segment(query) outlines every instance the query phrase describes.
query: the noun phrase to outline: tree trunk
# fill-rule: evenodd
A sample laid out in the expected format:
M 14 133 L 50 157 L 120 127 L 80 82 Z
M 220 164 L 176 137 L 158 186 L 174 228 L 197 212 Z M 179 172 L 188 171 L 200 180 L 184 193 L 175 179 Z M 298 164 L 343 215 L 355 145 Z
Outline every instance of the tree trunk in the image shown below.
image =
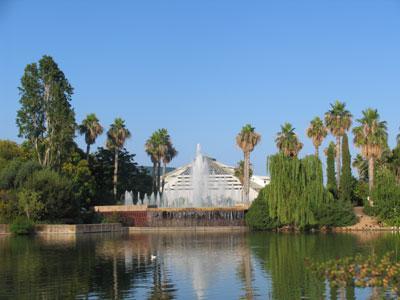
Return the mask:
M 318 159 L 319 157 L 319 147 L 317 146 L 315 146 L 315 155 Z
M 117 187 L 118 169 L 118 150 L 116 147 L 115 151 L 114 168 L 113 185 L 113 190 L 114 198 L 116 201 L 117 197 Z
M 88 162 L 89 160 L 90 146 L 89 142 L 87 145 L 86 152 L 86 158 Z
M 39 150 L 38 144 L 38 140 L 39 139 L 35 138 L 34 143 L 35 149 L 37 153 L 38 161 L 41 166 L 44 166 L 43 163 L 41 156 L 41 154 Z
M 156 185 L 156 167 L 157 169 L 156 161 L 154 161 L 153 164 L 153 185 L 152 189 L 155 194 L 157 188 Z
M 162 176 L 162 195 L 164 191 L 165 180 L 166 166 L 165 162 L 163 165 Z
M 249 202 L 249 170 L 250 152 L 248 151 L 246 152 L 244 152 L 244 183 L 243 188 L 244 194 L 243 192 L 244 197 L 243 201 L 248 204 Z
M 338 136 L 336 138 L 336 172 L 337 188 L 339 189 L 340 183 L 340 179 L 341 173 L 340 175 L 341 167 L 341 138 L 342 137 Z
M 157 168 L 157 193 L 161 192 L 160 191 L 161 179 L 161 161 L 158 161 Z
M 369 191 L 371 192 L 373 188 L 374 184 L 374 158 L 370 157 L 368 161 L 368 167 L 369 185 Z

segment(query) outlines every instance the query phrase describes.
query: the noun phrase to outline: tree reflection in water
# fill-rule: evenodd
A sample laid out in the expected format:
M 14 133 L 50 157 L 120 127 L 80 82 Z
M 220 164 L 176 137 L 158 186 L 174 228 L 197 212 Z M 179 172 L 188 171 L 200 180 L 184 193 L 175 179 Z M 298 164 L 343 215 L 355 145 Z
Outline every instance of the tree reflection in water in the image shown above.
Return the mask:
M 0 237 L 0 298 L 10 298 L 27 299 L 36 298 L 85 299 L 89 298 L 122 299 L 212 299 L 230 298 L 255 299 L 261 298 L 278 299 L 367 299 L 367 293 L 372 300 L 382 296 L 382 290 L 347 287 L 330 287 L 324 279 L 306 268 L 306 257 L 317 264 L 341 257 L 353 256 L 357 253 L 381 255 L 392 249 L 397 259 L 400 242 L 399 235 L 387 234 L 287 234 L 265 233 L 191 233 L 175 232 L 166 233 L 86 235 L 75 238 L 70 236 L 40 236 L 32 238 L 8 237 Z M 156 258 L 150 259 L 153 254 Z

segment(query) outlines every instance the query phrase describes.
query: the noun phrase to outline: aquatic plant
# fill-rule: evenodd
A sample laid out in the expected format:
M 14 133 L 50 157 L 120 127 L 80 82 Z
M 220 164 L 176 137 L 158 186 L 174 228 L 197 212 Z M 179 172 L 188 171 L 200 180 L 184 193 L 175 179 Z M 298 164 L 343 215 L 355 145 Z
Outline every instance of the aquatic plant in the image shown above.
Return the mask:
M 321 263 L 313 263 L 310 259 L 306 259 L 306 263 L 309 269 L 313 271 L 316 275 L 327 279 L 332 287 L 345 287 L 349 286 L 364 287 L 376 287 L 391 291 L 393 294 L 397 295 L 400 285 L 400 263 L 397 259 L 394 252 L 387 252 L 384 256 L 380 257 L 373 255 L 367 257 L 360 255 L 331 260 Z

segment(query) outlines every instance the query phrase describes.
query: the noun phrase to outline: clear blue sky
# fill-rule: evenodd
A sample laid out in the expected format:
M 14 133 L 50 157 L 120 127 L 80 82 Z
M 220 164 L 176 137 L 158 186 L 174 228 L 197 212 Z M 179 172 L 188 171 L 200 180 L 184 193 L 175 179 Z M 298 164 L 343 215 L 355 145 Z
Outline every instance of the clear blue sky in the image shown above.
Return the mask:
M 133 135 L 126 148 L 137 154 L 138 163 L 151 164 L 144 151 L 144 142 L 156 128 L 167 127 L 180 154 L 171 165 L 176 166 L 190 161 L 194 154 L 196 142 L 200 142 L 205 152 L 227 164 L 234 164 L 243 156 L 235 144 L 235 136 L 243 124 L 251 122 L 262 135 L 262 142 L 251 155 L 257 173 L 265 174 L 265 157 L 275 152 L 274 137 L 284 121 L 292 121 L 305 145 L 302 155 L 313 152 L 312 144 L 305 136 L 305 130 L 313 116 L 321 116 L 335 99 L 346 101 L 353 114 L 359 118 L 362 109 L 369 107 L 377 108 L 388 123 L 391 135 L 390 143 L 393 147 L 400 123 L 400 0 L 342 0 L 214 1 L 99 1 L 79 0 L 57 1 L 0 0 L 0 138 L 18 140 L 15 117 L 18 106 L 18 87 L 25 65 L 38 60 L 45 54 L 53 56 L 76 90 L 72 100 L 78 123 L 88 113 L 95 112 L 107 128 L 116 116 L 124 118 Z M 103 136 L 96 146 L 105 145 Z

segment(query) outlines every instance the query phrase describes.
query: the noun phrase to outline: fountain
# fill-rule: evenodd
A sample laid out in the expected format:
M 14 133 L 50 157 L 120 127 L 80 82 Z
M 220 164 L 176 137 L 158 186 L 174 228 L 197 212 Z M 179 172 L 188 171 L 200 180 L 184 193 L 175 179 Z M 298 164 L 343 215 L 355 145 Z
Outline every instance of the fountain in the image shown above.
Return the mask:
M 132 191 L 128 192 L 130 191 L 125 191 L 124 201 L 124 205 L 133 205 L 133 195 Z
M 241 190 L 235 190 L 233 183 L 228 183 L 224 181 L 224 175 L 219 175 L 210 167 L 208 161 L 211 160 L 202 154 L 200 144 L 197 144 L 196 151 L 196 155 L 190 170 L 190 174 L 187 179 L 189 188 L 177 189 L 165 189 L 161 202 L 163 207 L 172 207 L 176 208 L 193 207 L 228 207 L 233 206 L 242 202 L 242 197 Z
M 125 191 L 125 205 L 121 206 L 96 207 L 96 210 L 104 215 L 118 213 L 124 221 L 124 225 L 136 227 L 177 227 L 234 226 L 245 226 L 244 218 L 248 207 L 242 203 L 242 187 L 238 179 L 234 177 L 232 168 L 224 165 L 202 154 L 199 143 L 196 148 L 196 156 L 192 163 L 178 170 L 178 173 L 172 174 L 171 182 L 166 181 L 166 185 L 163 194 L 153 192 L 150 196 L 144 193 L 142 201 L 138 193 L 136 206 L 130 207 L 133 203 L 133 192 Z

